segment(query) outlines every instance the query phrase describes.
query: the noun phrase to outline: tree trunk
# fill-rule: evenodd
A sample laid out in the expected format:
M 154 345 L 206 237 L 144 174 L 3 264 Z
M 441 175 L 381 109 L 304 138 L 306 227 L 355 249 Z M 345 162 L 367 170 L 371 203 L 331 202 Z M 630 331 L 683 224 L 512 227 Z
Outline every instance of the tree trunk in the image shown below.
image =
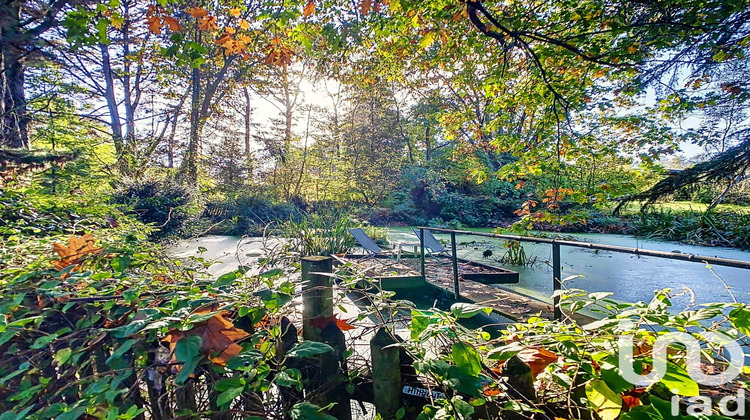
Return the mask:
M 28 127 L 29 119 L 27 111 L 27 106 L 24 89 L 25 70 L 20 57 L 15 54 L 6 52 L 4 55 L 4 61 L 7 66 L 4 70 L 5 78 L 5 91 L 4 98 L 5 106 L 3 138 L 3 144 L 8 147 L 30 149 L 30 144 L 28 134 Z
M 252 111 L 250 95 L 248 87 L 245 85 L 244 90 L 245 105 L 244 116 L 243 114 L 245 128 L 244 132 L 245 154 L 245 158 L 248 169 L 248 177 L 252 182 L 253 176 L 252 163 L 253 165 L 251 146 L 251 117 Z
M 2 129 L 0 141 L 0 146 L 29 149 L 28 126 L 29 119 L 27 111 L 27 106 L 24 89 L 25 70 L 23 60 L 24 52 L 23 48 L 11 42 L 3 42 L 2 49 L 2 62 L 0 68 L 2 76 L 2 115 Z M 20 2 L 10 2 L 2 5 L 2 14 L 6 21 L 2 29 L 2 38 L 9 40 L 20 40 Z
M 183 172 L 188 182 L 193 185 L 197 185 L 198 179 L 198 161 L 200 134 L 202 127 L 200 112 L 201 105 L 200 100 L 200 94 L 201 72 L 199 68 L 192 69 L 191 86 L 191 95 L 190 130 L 188 144 L 188 149 L 183 164 Z

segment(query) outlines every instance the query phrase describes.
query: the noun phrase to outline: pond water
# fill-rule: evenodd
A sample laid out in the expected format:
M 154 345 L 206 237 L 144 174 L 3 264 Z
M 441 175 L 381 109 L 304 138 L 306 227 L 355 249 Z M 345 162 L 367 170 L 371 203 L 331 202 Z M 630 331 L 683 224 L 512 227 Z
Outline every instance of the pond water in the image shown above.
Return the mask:
M 681 309 L 692 303 L 729 302 L 733 299 L 721 280 L 727 284 L 738 301 L 750 304 L 750 270 L 715 266 L 710 269 L 703 263 L 681 261 L 570 247 L 561 247 L 562 277 L 581 276 L 565 282 L 565 287 L 583 289 L 592 292 L 613 292 L 616 300 L 627 302 L 650 301 L 655 290 L 667 288 L 678 289 L 686 288 L 692 290 L 672 300 L 676 308 Z M 573 240 L 669 252 L 678 251 L 683 253 L 750 261 L 750 252 L 727 248 L 707 247 L 640 239 L 623 235 L 599 234 L 573 234 Z M 526 255 L 538 258 L 536 264 L 530 267 L 504 266 L 520 273 L 520 283 L 513 285 L 503 285 L 503 287 L 551 303 L 552 285 L 551 245 L 524 243 Z M 504 254 L 503 240 L 469 235 L 457 235 L 460 257 L 500 266 L 495 260 Z M 391 241 L 419 242 L 409 227 L 388 228 Z M 447 242 L 451 237 L 447 234 L 434 233 L 436 237 Z M 484 250 L 493 250 L 493 257 L 489 259 L 482 258 Z M 473 231 L 490 233 L 493 229 L 469 229 Z

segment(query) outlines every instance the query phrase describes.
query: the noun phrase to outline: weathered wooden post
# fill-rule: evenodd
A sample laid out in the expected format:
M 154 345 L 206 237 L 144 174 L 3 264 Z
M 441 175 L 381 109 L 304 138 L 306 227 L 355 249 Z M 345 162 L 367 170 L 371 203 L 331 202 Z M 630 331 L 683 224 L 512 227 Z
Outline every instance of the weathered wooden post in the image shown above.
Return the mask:
M 310 379 L 310 384 L 313 389 L 325 389 L 320 397 L 322 401 L 316 401 L 322 405 L 335 403 L 328 413 L 340 420 L 351 420 L 351 411 L 349 395 L 346 391 L 345 384 L 348 379 L 343 354 L 346 350 L 345 338 L 333 319 L 333 279 L 325 273 L 332 273 L 332 257 L 311 256 L 301 258 L 302 273 L 303 313 L 303 336 L 305 340 L 322 342 L 330 345 L 335 351 L 322 354 L 317 357 L 321 367 Z
M 553 293 L 558 292 L 561 288 L 561 268 L 560 245 L 554 241 L 552 244 L 553 278 Z M 560 304 L 560 296 L 556 294 L 553 299 L 554 315 L 554 320 L 559 320 L 562 318 L 562 314 Z
M 333 304 L 332 277 L 315 273 L 332 273 L 332 257 L 312 256 L 301 258 L 302 273 L 303 312 L 303 336 L 305 340 L 320 341 L 320 329 L 310 322 L 317 318 L 333 317 Z
M 350 395 L 346 390 L 346 384 L 348 380 L 347 367 L 343 354 L 346 350 L 345 336 L 338 327 L 335 322 L 329 322 L 327 326 L 321 330 L 321 341 L 331 346 L 334 350 L 334 352 L 325 353 L 320 355 L 321 367 L 321 375 L 325 382 L 324 386 L 328 388 L 324 395 L 324 400 L 321 405 L 327 405 L 331 403 L 335 403 L 333 407 L 329 409 L 329 414 L 339 420 L 352 420 Z
M 453 268 L 454 290 L 454 297 L 456 301 L 460 298 L 459 281 L 459 275 L 458 270 L 457 257 L 456 236 L 454 231 L 451 231 L 451 237 L 452 259 Z
M 423 228 L 420 228 L 420 254 L 421 274 L 424 280 L 425 278 L 426 280 L 425 271 L 425 242 L 424 235 L 425 233 Z
M 401 388 L 400 348 L 393 345 L 397 342 L 385 328 L 381 327 L 370 342 L 374 396 L 374 403 L 377 413 L 381 415 L 383 419 L 388 420 L 394 419 L 402 405 Z

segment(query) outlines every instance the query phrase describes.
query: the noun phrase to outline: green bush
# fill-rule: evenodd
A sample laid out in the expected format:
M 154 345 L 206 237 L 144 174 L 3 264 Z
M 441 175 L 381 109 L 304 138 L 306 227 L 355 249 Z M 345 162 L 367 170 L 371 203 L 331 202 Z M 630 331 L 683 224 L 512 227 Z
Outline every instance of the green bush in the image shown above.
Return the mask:
M 154 177 L 148 177 L 143 179 L 124 178 L 117 187 L 111 198 L 112 203 L 126 206 L 140 221 L 158 229 L 152 233 L 152 237 L 161 239 L 171 235 L 178 235 L 185 234 L 189 228 L 188 223 L 196 218 L 199 208 L 191 188 L 174 180 Z

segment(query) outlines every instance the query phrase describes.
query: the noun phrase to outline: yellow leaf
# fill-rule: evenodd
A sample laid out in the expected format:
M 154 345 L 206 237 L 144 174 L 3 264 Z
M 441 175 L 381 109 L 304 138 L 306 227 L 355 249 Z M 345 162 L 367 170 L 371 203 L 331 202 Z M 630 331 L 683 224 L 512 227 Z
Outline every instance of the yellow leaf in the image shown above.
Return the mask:
M 427 48 L 434 42 L 435 38 L 435 33 L 433 32 L 429 32 L 425 34 L 425 35 L 422 39 L 419 44 L 420 48 L 425 49 Z
M 124 21 L 125 20 L 121 17 L 117 16 L 113 16 L 110 21 L 111 25 L 115 28 L 117 29 L 121 29 L 123 25 Z
M 194 8 L 190 8 L 186 9 L 186 12 L 191 16 L 195 18 L 200 18 L 208 16 L 209 12 L 205 9 L 200 7 L 192 7 Z
M 632 46 L 629 46 L 627 50 L 628 50 L 628 52 L 632 54 L 637 52 L 637 48 L 635 46 L 631 45 Z
M 239 17 L 241 14 L 241 10 L 238 8 L 233 8 L 229 10 L 229 14 L 233 17 Z
M 303 16 L 306 17 L 314 14 L 315 12 L 315 5 L 314 1 L 310 0 L 306 5 L 303 10 Z
M 250 26 L 248 21 L 241 19 L 240 21 L 239 19 L 238 26 L 243 30 L 248 30 Z
M 226 34 L 231 34 L 229 35 L 236 33 L 236 30 L 234 28 L 230 27 L 226 27 L 224 31 L 225 31 Z

